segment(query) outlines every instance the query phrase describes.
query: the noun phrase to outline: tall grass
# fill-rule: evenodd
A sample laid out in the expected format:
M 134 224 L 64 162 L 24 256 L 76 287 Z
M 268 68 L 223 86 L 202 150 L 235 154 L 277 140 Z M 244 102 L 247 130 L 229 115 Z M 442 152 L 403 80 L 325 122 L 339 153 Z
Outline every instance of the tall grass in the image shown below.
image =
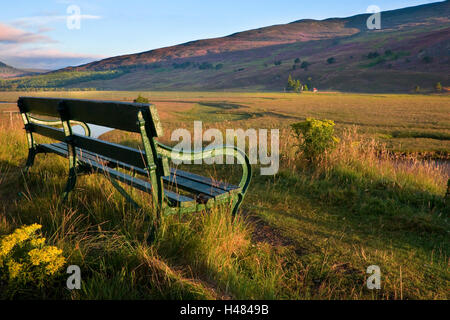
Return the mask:
M 156 243 L 146 244 L 145 237 L 148 221 L 146 217 L 152 214 L 151 196 L 125 187 L 144 209 L 135 210 L 113 189 L 107 178 L 97 175 L 81 177 L 68 203 L 59 202 L 67 177 L 67 161 L 55 155 L 38 155 L 35 165 L 27 175 L 21 171 L 27 155 L 26 139 L 22 124 L 18 120 L 11 126 L 8 121 L 0 122 L 0 236 L 23 224 L 40 223 L 49 242 L 62 249 L 70 264 L 80 265 L 82 272 L 82 290 L 66 291 L 64 277 L 59 288 L 46 288 L 46 297 L 69 299 L 293 299 L 301 298 L 342 299 L 446 298 L 444 287 L 448 260 L 448 209 L 443 200 L 448 177 L 441 167 L 414 159 L 407 161 L 395 158 L 383 145 L 358 133 L 355 128 L 343 130 L 339 146 L 312 166 L 293 145 L 297 143 L 288 128 L 280 130 L 281 169 L 277 176 L 268 178 L 255 175 L 241 215 L 232 220 L 229 207 L 219 207 L 213 210 L 182 217 L 172 216 L 164 219 Z M 364 290 L 365 268 L 369 262 L 381 264 L 385 275 L 382 292 L 375 293 Z M 267 239 L 256 239 L 249 218 L 251 214 L 266 223 Z M 116 141 L 135 146 L 135 136 L 110 134 Z M 41 291 L 35 291 L 30 297 L 43 298 Z M 271 245 L 272 237 L 281 239 L 279 245 Z M 223 172 L 219 169 L 216 174 L 229 176 L 231 171 Z M 433 267 L 420 268 L 426 262 Z
M 19 122 L 11 126 L 4 122 L 0 126 L 0 232 L 5 234 L 18 226 L 36 222 L 42 224 L 46 237 L 52 244 L 62 248 L 70 263 L 79 265 L 82 271 L 83 287 L 81 291 L 70 292 L 59 289 L 55 296 L 61 298 L 86 299 L 164 299 L 277 298 L 280 294 L 278 280 L 282 270 L 280 264 L 281 257 L 273 255 L 268 248 L 255 247 L 250 240 L 250 229 L 241 216 L 233 220 L 228 206 L 182 218 L 175 216 L 164 219 L 157 242 L 150 245 L 145 242 L 148 219 L 145 217 L 152 212 L 151 195 L 127 189 L 142 206 L 142 210 L 135 210 L 112 188 L 107 178 L 96 175 L 79 177 L 77 186 L 67 203 L 61 203 L 60 198 L 67 174 L 67 160 L 54 155 L 38 155 L 35 164 L 27 176 L 21 172 L 27 153 L 25 134 Z M 61 282 L 62 289 L 66 282 Z M 54 288 L 47 288 L 50 293 Z

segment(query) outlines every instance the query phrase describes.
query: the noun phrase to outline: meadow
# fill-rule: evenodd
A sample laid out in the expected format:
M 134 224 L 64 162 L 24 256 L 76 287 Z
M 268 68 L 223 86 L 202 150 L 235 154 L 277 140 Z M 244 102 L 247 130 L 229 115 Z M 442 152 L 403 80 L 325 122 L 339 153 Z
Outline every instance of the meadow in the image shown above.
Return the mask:
M 448 299 L 449 277 L 449 205 L 445 198 L 449 176 L 448 166 L 450 143 L 450 97 L 438 95 L 383 95 L 328 93 L 314 94 L 211 92 L 141 92 L 146 97 L 157 106 L 166 133 L 161 141 L 172 144 L 169 134 L 176 128 L 192 129 L 194 120 L 203 120 L 205 128 L 280 128 L 280 170 L 276 176 L 260 176 L 257 169 L 237 220 L 231 220 L 228 207 L 188 216 L 165 218 L 157 242 L 149 244 L 144 241 L 145 215 L 151 209 L 150 196 L 132 191 L 144 209 L 136 211 L 127 204 L 103 176 L 82 176 L 70 201 L 64 205 L 58 201 L 67 173 L 67 161 L 54 155 L 40 155 L 29 174 L 22 173 L 27 151 L 23 125 L 17 116 L 11 124 L 7 115 L 0 113 L 0 235 L 5 235 L 24 224 L 39 223 L 48 242 L 62 249 L 67 262 L 81 266 L 83 283 L 81 290 L 67 291 L 64 271 L 48 285 L 40 288 L 10 287 L 5 279 L 0 280 L 0 298 L 127 299 Z M 289 125 L 308 117 L 334 120 L 340 141 L 336 149 L 329 152 L 320 162 L 313 165 L 303 158 Z M 0 92 L 0 101 L 13 103 L 21 95 L 128 101 L 135 99 L 139 92 L 73 91 L 67 92 Z M 366 289 L 367 269 L 371 264 L 380 266 L 382 277 L 381 290 Z M 102 135 L 104 139 L 133 146 L 139 145 L 135 136 L 114 131 Z M 228 177 L 236 171 L 219 167 L 211 168 L 186 168 Z M 15 109 L 14 105 L 0 104 L 0 111 Z

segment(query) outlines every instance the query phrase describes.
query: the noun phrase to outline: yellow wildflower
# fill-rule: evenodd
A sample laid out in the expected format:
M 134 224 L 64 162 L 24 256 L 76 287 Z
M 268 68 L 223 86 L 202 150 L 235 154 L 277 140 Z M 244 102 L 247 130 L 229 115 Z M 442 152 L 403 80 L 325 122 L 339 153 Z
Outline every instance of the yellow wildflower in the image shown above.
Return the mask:
M 48 246 L 41 249 L 34 249 L 29 252 L 30 260 L 31 261 L 33 265 L 38 265 L 42 263 L 47 263 L 51 261 L 54 257 L 62 253 L 63 252 L 59 249 L 53 246 Z
M 40 246 L 44 245 L 46 238 L 42 237 L 43 238 L 32 239 L 30 242 L 30 244 L 34 247 L 42 247 Z
M 1 240 L 0 245 L 0 257 L 5 257 L 14 247 L 14 246 L 19 244 L 30 238 L 36 231 L 42 227 L 41 225 L 37 224 L 33 224 L 29 226 L 24 226 L 15 230 L 12 234 L 6 236 Z
M 62 255 L 62 250 L 54 246 L 45 246 L 46 239 L 36 235 L 36 231 L 40 229 L 42 225 L 35 224 L 28 226 L 24 226 L 15 230 L 12 234 L 6 236 L 0 239 L 0 278 L 2 274 L 9 274 L 10 281 L 22 275 L 21 279 L 28 283 L 37 278 L 42 282 L 38 285 L 43 285 L 43 275 L 45 274 L 49 276 L 53 275 L 66 263 L 66 259 Z M 17 255 L 21 256 L 18 261 L 14 260 Z M 33 266 L 40 266 L 37 268 L 29 268 Z
M 8 263 L 8 267 L 9 273 L 10 278 L 13 279 L 17 278 L 17 277 L 22 269 L 23 265 L 23 264 L 18 263 L 11 259 Z
M 58 271 L 65 263 L 65 258 L 61 256 L 56 258 L 46 266 L 46 268 L 47 274 L 52 275 Z

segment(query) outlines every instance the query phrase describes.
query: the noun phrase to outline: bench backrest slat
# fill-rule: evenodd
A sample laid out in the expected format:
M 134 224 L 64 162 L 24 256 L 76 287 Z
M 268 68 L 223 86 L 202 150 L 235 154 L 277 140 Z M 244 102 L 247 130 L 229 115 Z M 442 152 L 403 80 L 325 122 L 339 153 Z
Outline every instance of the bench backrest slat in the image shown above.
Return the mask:
M 65 139 L 65 134 L 63 130 L 48 126 L 37 124 L 32 123 L 28 124 L 30 131 L 55 140 L 64 141 Z
M 96 139 L 75 134 L 73 134 L 72 137 L 74 146 L 106 157 L 111 158 L 142 169 L 146 169 L 146 158 L 144 152 L 141 153 L 139 150 L 118 144 L 108 142 Z
M 44 98 L 27 97 L 21 97 L 20 100 L 24 112 L 54 117 L 60 117 L 58 106 L 61 101 L 64 101 L 64 105 L 69 119 L 109 127 L 116 129 L 132 132 L 140 132 L 138 121 L 138 111 L 143 112 L 150 130 L 149 134 L 153 136 L 158 136 L 162 134 L 160 121 L 154 106 L 146 104 L 108 101 L 101 101 L 74 99 Z
M 162 127 L 155 106 L 146 104 L 106 101 L 71 99 L 31 97 L 20 97 L 18 103 L 21 113 L 27 114 L 48 116 L 58 118 L 64 122 L 69 121 L 76 121 L 95 124 L 130 132 L 142 133 L 142 138 L 153 144 L 152 137 L 162 136 Z M 143 151 L 97 139 L 79 135 L 59 129 L 52 128 L 46 125 L 34 123 L 32 118 L 28 116 L 27 130 L 47 137 L 66 142 L 74 147 L 82 149 L 143 169 L 156 162 L 157 154 L 152 154 L 152 150 L 147 145 L 148 152 Z M 145 122 L 145 127 L 140 128 Z

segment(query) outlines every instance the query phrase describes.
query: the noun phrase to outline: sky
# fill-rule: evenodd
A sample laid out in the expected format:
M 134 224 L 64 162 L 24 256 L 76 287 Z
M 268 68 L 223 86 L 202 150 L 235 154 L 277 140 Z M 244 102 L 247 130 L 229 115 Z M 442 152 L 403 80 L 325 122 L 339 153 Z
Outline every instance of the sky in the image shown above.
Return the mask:
M 423 0 L 323 0 L 319 1 L 281 0 L 157 0 L 0 0 L 0 61 L 19 68 L 56 69 L 72 65 L 78 65 L 108 57 L 141 52 L 182 43 L 194 40 L 224 36 L 237 32 L 277 24 L 283 24 L 302 19 L 324 19 L 332 17 L 344 17 L 365 13 L 370 5 L 376 5 L 383 11 L 436 2 Z

